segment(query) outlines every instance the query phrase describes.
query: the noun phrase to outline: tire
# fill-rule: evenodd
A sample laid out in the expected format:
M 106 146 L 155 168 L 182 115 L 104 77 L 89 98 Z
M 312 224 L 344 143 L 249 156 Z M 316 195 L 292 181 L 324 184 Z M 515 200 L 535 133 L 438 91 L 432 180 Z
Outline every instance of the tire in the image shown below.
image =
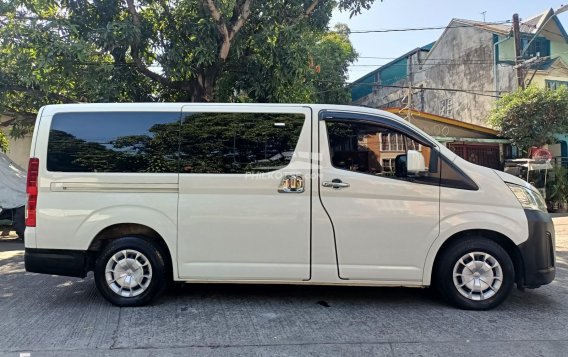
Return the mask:
M 124 307 L 145 305 L 149 303 L 163 292 L 167 284 L 168 279 L 164 255 L 154 243 L 144 237 L 123 237 L 112 241 L 101 251 L 95 263 L 94 274 L 96 286 L 105 299 L 117 306 Z
M 452 242 L 442 252 L 436 268 L 435 283 L 438 290 L 444 299 L 456 307 L 467 310 L 489 310 L 501 304 L 510 294 L 514 286 L 515 276 L 514 265 L 508 253 L 499 245 L 493 241 L 480 236 L 472 236 Z

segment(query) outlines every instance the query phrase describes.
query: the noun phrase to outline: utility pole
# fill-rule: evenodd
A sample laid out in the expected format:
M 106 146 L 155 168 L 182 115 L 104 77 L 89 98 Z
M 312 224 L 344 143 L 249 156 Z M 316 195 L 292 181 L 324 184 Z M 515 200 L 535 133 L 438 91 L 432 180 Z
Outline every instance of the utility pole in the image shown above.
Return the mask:
M 523 69 L 520 65 L 521 55 L 521 44 L 520 33 L 519 16 L 515 13 L 513 16 L 513 30 L 515 49 L 515 64 L 518 86 L 518 88 L 524 89 L 524 82 Z
M 408 92 L 407 117 L 407 121 L 411 123 L 412 112 L 411 114 L 412 106 L 412 85 L 413 79 L 412 74 L 413 76 L 412 69 L 413 71 L 412 62 L 412 56 L 410 56 L 408 60 L 408 81 L 409 83 L 408 88 Z

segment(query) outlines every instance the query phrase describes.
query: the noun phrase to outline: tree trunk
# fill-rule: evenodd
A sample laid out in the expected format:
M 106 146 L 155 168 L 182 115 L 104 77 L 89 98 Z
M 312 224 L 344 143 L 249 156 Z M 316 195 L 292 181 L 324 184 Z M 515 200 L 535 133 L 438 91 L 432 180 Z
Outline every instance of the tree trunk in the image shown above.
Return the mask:
M 212 68 L 207 70 L 202 73 L 198 75 L 196 79 L 192 80 L 188 89 L 190 101 L 193 102 L 214 102 L 216 98 L 215 97 L 215 86 L 221 71 L 221 65 L 217 65 Z

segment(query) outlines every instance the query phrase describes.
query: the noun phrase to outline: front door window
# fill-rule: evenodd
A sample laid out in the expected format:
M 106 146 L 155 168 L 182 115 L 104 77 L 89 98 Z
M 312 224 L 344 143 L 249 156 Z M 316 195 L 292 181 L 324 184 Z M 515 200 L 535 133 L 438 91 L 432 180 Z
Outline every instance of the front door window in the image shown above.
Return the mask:
M 335 168 L 398 180 L 408 180 L 420 183 L 439 183 L 439 174 L 437 156 L 430 146 L 425 145 L 410 137 L 393 129 L 372 124 L 356 122 L 326 121 L 329 142 L 331 162 Z M 404 168 L 409 150 L 419 154 L 422 158 L 424 165 L 423 170 L 409 172 Z

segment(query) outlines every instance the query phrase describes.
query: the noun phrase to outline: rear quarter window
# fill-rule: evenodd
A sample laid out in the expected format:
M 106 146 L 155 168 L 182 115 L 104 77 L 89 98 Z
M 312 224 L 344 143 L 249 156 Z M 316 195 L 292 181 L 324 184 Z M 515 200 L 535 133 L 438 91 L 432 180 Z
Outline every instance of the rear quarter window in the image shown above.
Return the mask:
M 178 169 L 178 160 L 180 113 L 176 112 L 85 112 L 81 113 L 62 113 L 54 115 L 50 129 L 47 154 L 47 170 L 54 172 L 86 172 L 147 173 L 175 173 Z

